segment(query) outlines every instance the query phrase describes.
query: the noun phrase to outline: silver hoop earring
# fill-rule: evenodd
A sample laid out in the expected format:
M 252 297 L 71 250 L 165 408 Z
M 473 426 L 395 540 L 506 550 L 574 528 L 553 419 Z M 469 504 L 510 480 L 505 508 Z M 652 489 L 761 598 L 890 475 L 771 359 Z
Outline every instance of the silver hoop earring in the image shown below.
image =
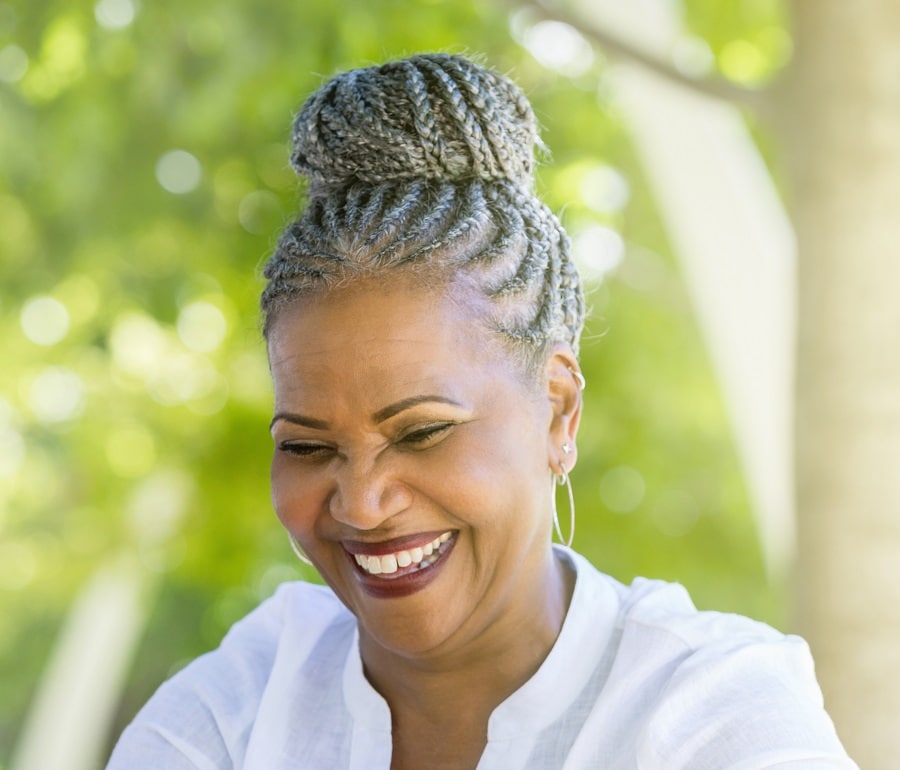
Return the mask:
M 288 533 L 288 537 L 291 548 L 294 553 L 300 561 L 309 566 L 313 566 L 313 564 L 306 554 L 303 551 L 292 534 Z
M 563 537 L 560 525 L 556 502 L 556 496 L 554 489 L 551 494 L 554 526 L 559 542 L 570 548 L 574 538 L 575 528 L 575 510 L 574 497 L 570 479 L 568 474 L 563 466 L 559 473 L 553 473 L 552 475 L 556 485 L 567 487 L 569 506 L 570 529 L 568 538 Z
M 578 370 L 572 367 L 568 367 L 570 372 L 576 380 L 578 384 L 581 391 L 584 391 L 586 387 L 586 382 L 585 378 L 582 373 Z

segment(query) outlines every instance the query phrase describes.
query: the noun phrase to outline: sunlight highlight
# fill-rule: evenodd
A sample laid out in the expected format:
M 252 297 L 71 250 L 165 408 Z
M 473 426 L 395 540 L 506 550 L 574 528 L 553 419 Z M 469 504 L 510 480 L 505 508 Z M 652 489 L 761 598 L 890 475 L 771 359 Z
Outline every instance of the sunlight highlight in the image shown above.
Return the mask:
M 164 332 L 152 318 L 139 313 L 128 313 L 116 319 L 110 337 L 110 344 L 115 365 L 124 372 L 142 378 L 152 375 L 156 370 L 164 357 L 167 343 Z
M 94 15 L 99 25 L 110 30 L 117 30 L 126 28 L 134 21 L 137 11 L 135 3 L 131 0 L 101 0 L 94 6 Z
M 25 542 L 6 542 L 0 545 L 0 564 L 3 564 L 3 568 L 0 572 L 0 589 L 8 591 L 15 591 L 24 589 L 32 582 L 37 572 L 37 561 L 33 549 Z
M 73 420 L 82 414 L 85 406 L 85 389 L 82 380 L 75 372 L 63 367 L 53 366 L 44 369 L 33 380 L 28 391 L 28 404 L 37 419 L 45 423 L 58 423 Z
M 227 322 L 221 310 L 208 302 L 198 301 L 189 304 L 183 308 L 179 314 L 176 327 L 179 336 L 186 347 L 197 352 L 210 352 L 218 348 L 225 339 L 227 331 Z
M 20 325 L 26 337 L 34 343 L 43 346 L 51 346 L 61 341 L 66 335 L 69 329 L 70 321 L 69 314 L 65 306 L 57 300 L 48 296 L 39 296 L 28 300 L 24 305 L 20 315 Z
M 20 432 L 10 425 L 0 422 L 0 479 L 15 477 L 23 462 L 25 457 L 25 444 L 24 439 Z
M 11 83 L 15 83 L 22 79 L 28 70 L 29 64 L 29 60 L 27 55 L 23 49 L 14 44 L 10 44 L 0 49 L 0 81 Z
M 79 17 L 62 15 L 51 22 L 44 33 L 39 56 L 23 78 L 23 90 L 28 97 L 37 101 L 50 101 L 79 80 L 85 74 L 88 44 L 81 26 Z
M 191 192 L 199 185 L 202 175 L 202 169 L 199 161 L 195 156 L 185 150 L 178 149 L 165 152 L 157 162 L 155 170 L 157 181 L 165 190 L 174 194 L 185 194 Z
M 770 72 L 770 67 L 767 55 L 755 44 L 747 40 L 735 40 L 728 43 L 723 47 L 719 57 L 720 66 L 724 75 L 733 81 L 749 85 L 763 81 Z
M 177 532 L 194 491 L 194 482 L 188 474 L 182 471 L 170 468 L 157 471 L 136 486 L 128 505 L 128 521 L 136 537 L 149 543 L 158 543 L 166 540 Z
M 176 566 L 183 560 L 186 550 L 184 540 L 179 533 L 182 521 L 195 492 L 195 482 L 186 472 L 169 468 L 157 471 L 137 485 L 129 502 L 127 512 L 128 520 L 137 544 L 139 559 L 144 567 L 154 572 L 163 573 Z
M 524 34 L 523 43 L 534 58 L 547 67 L 570 77 L 581 75 L 588 71 L 594 62 L 594 55 L 592 47 L 574 27 L 558 21 L 541 21 L 526 30 Z
M 694 36 L 683 36 L 675 44 L 672 51 L 672 61 L 677 70 L 688 77 L 701 77 L 709 75 L 713 71 L 715 64 L 715 56 L 709 45 L 704 39 Z
M 592 225 L 573 236 L 573 256 L 585 281 L 590 282 L 599 282 L 609 273 L 616 269 L 622 261 L 625 251 L 625 244 L 620 234 L 610 228 L 600 225 Z
M 581 178 L 579 186 L 579 197 L 593 211 L 604 214 L 617 213 L 623 210 L 629 201 L 631 193 L 630 185 L 621 172 L 611 166 L 605 165 L 598 165 L 585 171 Z
M 655 504 L 652 511 L 652 519 L 658 530 L 669 537 L 681 537 L 692 531 L 700 519 L 701 511 L 697 501 L 693 496 L 681 490 L 668 490 L 662 494 Z
M 260 235 L 271 232 L 276 226 L 282 214 L 278 197 L 269 190 L 256 190 L 243 197 L 238 205 L 238 221 L 245 230 L 251 234 Z

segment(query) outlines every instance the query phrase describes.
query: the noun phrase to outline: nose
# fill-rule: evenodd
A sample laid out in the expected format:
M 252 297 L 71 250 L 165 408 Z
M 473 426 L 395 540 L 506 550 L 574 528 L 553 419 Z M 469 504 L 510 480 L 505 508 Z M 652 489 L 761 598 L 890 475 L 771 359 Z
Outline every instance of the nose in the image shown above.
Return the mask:
M 345 459 L 337 473 L 335 488 L 329 500 L 329 510 L 333 518 L 358 530 L 374 530 L 392 517 L 408 508 L 412 500 L 412 495 L 408 487 L 398 479 L 394 469 L 378 462 L 367 462 L 359 460 Z

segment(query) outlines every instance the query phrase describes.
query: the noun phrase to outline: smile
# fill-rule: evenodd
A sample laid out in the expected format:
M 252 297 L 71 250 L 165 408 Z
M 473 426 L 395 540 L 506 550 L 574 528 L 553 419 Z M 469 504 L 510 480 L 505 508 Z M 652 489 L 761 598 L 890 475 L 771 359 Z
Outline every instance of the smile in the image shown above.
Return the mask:
M 385 554 L 375 555 L 355 554 L 354 559 L 362 571 L 369 575 L 389 577 L 399 577 L 429 567 L 437 561 L 446 550 L 445 544 L 449 542 L 452 536 L 452 532 L 445 532 L 430 542 L 420 547 L 415 547 Z

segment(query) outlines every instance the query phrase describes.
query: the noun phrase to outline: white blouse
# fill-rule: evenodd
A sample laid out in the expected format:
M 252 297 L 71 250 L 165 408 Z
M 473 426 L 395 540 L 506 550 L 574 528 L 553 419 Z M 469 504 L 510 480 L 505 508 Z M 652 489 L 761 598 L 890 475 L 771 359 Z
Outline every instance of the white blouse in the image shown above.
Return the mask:
M 577 573 L 573 598 L 557 642 L 535 675 L 495 709 L 488 723 L 488 742 L 476 770 L 560 769 L 649 770 L 859 770 L 844 752 L 824 708 L 805 641 L 737 615 L 696 611 L 682 586 L 639 578 L 628 587 L 599 572 L 581 556 L 560 548 Z M 328 588 L 300 582 L 283 584 L 273 596 L 231 629 L 218 649 L 203 656 L 163 684 L 122 735 L 106 770 L 168 769 L 321 770 L 389 770 L 391 754 L 391 719 L 388 705 L 363 676 L 355 620 Z

